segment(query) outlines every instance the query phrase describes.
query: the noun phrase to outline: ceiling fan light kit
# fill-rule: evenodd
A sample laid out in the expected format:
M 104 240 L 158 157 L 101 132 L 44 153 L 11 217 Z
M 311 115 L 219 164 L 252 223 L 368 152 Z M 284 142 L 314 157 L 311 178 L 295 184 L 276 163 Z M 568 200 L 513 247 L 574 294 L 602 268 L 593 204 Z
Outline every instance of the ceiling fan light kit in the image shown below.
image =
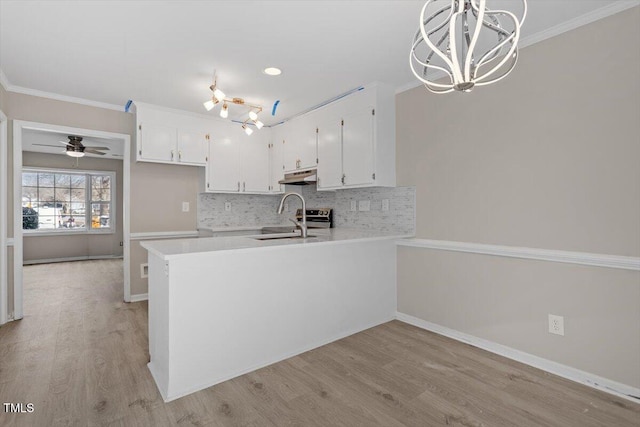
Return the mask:
M 422 82 L 429 91 L 440 94 L 455 91 L 469 92 L 476 86 L 488 85 L 504 78 L 512 71 L 516 64 L 518 56 L 518 45 L 521 27 L 527 14 L 527 0 L 509 2 L 514 5 L 522 4 L 519 17 L 511 11 L 488 8 L 486 0 L 428 0 L 420 11 L 419 28 L 414 38 L 410 53 L 410 67 L 416 78 Z
M 105 155 L 104 151 L 109 149 L 108 147 L 86 146 L 82 144 L 83 138 L 80 136 L 69 135 L 68 137 L 69 141 L 60 141 L 60 143 L 65 145 L 66 153 L 69 157 L 79 158 L 85 156 L 85 153 L 89 153 L 101 155 Z
M 248 108 L 248 118 L 242 122 L 242 127 L 247 135 L 251 135 L 254 131 L 248 125 L 254 125 L 259 130 L 265 125 L 258 119 L 258 115 L 262 110 L 262 106 L 253 104 L 246 103 L 243 98 L 236 97 L 230 98 L 217 86 L 217 78 L 214 74 L 214 83 L 209 88 L 212 93 L 211 99 L 207 100 L 203 104 L 207 111 L 211 111 L 218 103 L 222 103 L 222 107 L 219 114 L 221 118 L 228 118 L 229 112 L 229 108 L 230 104 L 244 106 Z

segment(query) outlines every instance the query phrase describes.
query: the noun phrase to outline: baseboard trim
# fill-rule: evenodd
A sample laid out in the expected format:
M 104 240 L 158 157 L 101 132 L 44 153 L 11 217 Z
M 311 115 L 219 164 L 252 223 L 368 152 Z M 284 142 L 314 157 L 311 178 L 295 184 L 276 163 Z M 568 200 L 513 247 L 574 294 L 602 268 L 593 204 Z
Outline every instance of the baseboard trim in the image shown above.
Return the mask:
M 28 260 L 23 261 L 23 265 L 30 265 L 43 264 L 65 262 L 83 261 L 90 260 L 96 260 L 119 259 L 123 259 L 123 255 L 100 255 L 98 256 L 89 256 L 69 257 L 55 258 L 35 260 Z
M 400 312 L 396 312 L 396 319 L 412 325 L 482 349 L 545 371 L 553 374 L 617 396 L 636 403 L 640 403 L 640 389 L 611 380 L 565 365 L 518 350 L 433 323 Z
M 128 302 L 134 302 L 147 301 L 148 299 L 148 293 L 143 293 L 145 294 L 139 294 L 131 295 L 130 297 L 130 301 Z
M 640 258 L 635 257 L 556 250 L 509 246 L 482 244 L 478 243 L 420 239 L 403 239 L 396 242 L 398 246 L 412 247 L 460 252 L 537 260 L 593 266 L 611 268 L 640 271 Z

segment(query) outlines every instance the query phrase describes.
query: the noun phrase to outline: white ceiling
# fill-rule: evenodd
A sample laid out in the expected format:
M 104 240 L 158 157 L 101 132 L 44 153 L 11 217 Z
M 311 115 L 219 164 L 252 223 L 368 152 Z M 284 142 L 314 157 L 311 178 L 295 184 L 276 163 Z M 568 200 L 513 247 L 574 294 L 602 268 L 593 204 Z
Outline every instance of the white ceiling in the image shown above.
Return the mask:
M 121 106 L 129 99 L 204 114 L 202 103 L 209 97 L 213 70 L 217 69 L 219 86 L 230 96 L 244 97 L 246 101 L 262 104 L 269 115 L 274 101 L 281 100 L 276 117 L 261 116 L 265 123 L 272 124 L 358 86 L 377 81 L 404 88 L 415 83 L 408 64 L 409 47 L 417 27 L 422 1 L 159 1 L 0 1 L 0 68 L 13 89 L 26 88 Z M 587 16 L 598 17 L 606 10 L 620 10 L 639 1 L 583 0 L 529 0 L 529 13 L 523 31 L 523 43 L 532 42 L 561 27 L 570 27 Z M 283 68 L 281 77 L 268 77 L 261 72 L 267 65 Z M 513 2 L 489 0 L 488 5 Z
M 22 145 L 23 151 L 38 152 L 52 154 L 66 155 L 65 145 L 60 142 L 68 142 L 68 134 L 53 131 L 34 129 L 23 129 L 22 136 Z M 104 159 L 111 159 L 122 160 L 124 153 L 124 145 L 122 140 L 83 136 L 82 144 L 87 148 L 92 147 L 107 147 L 110 149 L 105 151 L 105 155 L 101 155 L 85 153 L 86 157 L 92 157 Z

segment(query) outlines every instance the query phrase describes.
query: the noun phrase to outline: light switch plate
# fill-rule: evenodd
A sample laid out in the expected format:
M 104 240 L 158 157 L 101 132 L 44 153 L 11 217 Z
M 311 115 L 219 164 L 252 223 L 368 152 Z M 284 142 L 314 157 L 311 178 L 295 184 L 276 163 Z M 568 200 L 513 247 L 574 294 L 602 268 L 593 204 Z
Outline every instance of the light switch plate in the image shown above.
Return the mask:
M 358 202 L 358 210 L 361 211 L 370 211 L 370 201 L 368 200 L 362 200 Z
M 389 199 L 383 199 L 382 202 L 382 211 L 389 211 L 390 203 L 389 204 Z
M 182 202 L 182 212 L 189 212 L 190 209 L 189 202 Z

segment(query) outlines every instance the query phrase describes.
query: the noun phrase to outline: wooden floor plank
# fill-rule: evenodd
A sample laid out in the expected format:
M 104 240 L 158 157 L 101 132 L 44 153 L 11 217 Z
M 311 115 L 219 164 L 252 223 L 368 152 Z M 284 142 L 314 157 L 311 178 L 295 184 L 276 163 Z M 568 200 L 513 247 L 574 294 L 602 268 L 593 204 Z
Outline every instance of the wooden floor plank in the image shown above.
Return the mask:
M 108 260 L 31 266 L 25 268 L 25 319 L 0 326 L 0 401 L 18 403 L 34 402 L 35 412 L 30 414 L 0 413 L 0 426 L 216 426 L 323 426 L 403 427 L 410 426 L 613 426 L 617 427 L 640 426 L 640 405 L 398 321 L 393 321 L 168 403 L 163 402 L 148 369 L 147 302 L 126 304 L 122 302 L 122 261 Z

